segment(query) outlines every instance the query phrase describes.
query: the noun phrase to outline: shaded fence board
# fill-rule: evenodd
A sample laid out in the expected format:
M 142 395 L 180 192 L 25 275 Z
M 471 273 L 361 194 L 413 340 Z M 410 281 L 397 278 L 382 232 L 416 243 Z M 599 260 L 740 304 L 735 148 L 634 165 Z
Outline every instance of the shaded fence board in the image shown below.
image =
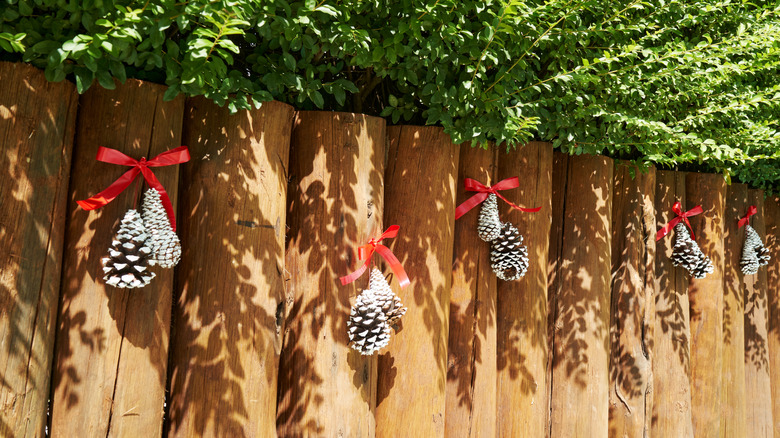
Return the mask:
M 689 304 L 687 288 L 688 283 L 685 271 L 672 265 L 670 258 L 674 240 L 673 232 L 656 243 L 655 267 L 656 271 L 655 320 L 653 354 L 653 403 L 651 436 L 689 438 L 693 437 L 691 406 L 690 371 L 690 327 Z M 686 206 L 685 174 L 680 172 L 656 171 L 655 201 L 657 229 L 673 219 L 672 205 L 678 201 Z
M 183 110 L 183 98 L 163 103 L 164 86 L 129 79 L 113 91 L 94 86 L 81 97 L 70 187 L 69 218 L 67 229 L 54 372 L 54 386 L 51 411 L 51 435 L 55 437 L 124 435 L 159 436 L 161 432 L 167 370 L 173 272 L 155 267 L 156 277 L 150 285 L 141 289 L 119 289 L 106 286 L 103 280 L 101 258 L 105 256 L 126 211 L 135 206 L 140 210 L 140 182 L 135 183 L 108 205 L 98 210 L 83 211 L 75 201 L 98 193 L 127 171 L 127 167 L 97 162 L 95 158 L 99 145 L 114 148 L 134 158 L 151 157 L 180 145 Z M 153 169 L 175 204 L 177 196 L 178 165 Z
M 551 220 L 552 147 L 550 143 L 532 142 L 506 154 L 499 150 L 499 168 L 497 180 L 518 176 L 521 182 L 520 187 L 503 193 L 509 200 L 523 207 L 543 207 L 536 213 L 518 212 L 499 200 L 502 221 L 514 223 L 522 235 L 529 254 L 529 267 L 524 277 L 516 281 L 508 282 L 498 280 L 498 407 L 495 420 L 498 424 L 498 437 L 541 437 L 546 433 L 549 410 L 547 379 L 548 342 L 547 337 L 547 269 Z
M 746 393 L 751 395 L 747 398 L 746 416 L 747 414 L 745 436 L 758 438 L 773 437 L 773 429 L 772 406 L 769 353 L 767 341 L 768 335 L 768 317 L 767 272 L 766 268 L 761 267 L 756 275 L 745 276 L 745 308 L 744 312 Z M 765 236 L 764 197 L 764 191 L 750 189 L 748 193 L 748 203 L 757 207 L 758 213 L 751 218 L 751 225 L 761 237 Z
M 557 264 L 556 289 L 549 292 L 556 294 L 556 310 L 553 345 L 551 403 L 551 437 L 606 437 L 608 433 L 608 402 L 609 322 L 613 161 L 607 158 L 598 156 L 570 156 L 565 166 L 553 168 L 553 179 L 566 178 L 565 191 L 556 195 L 564 197 L 563 210 L 558 213 L 563 215 L 560 258 Z
M 286 169 L 293 110 L 290 106 L 276 102 L 265 102 L 260 110 L 246 111 L 233 115 L 202 97 L 187 100 L 183 138 L 191 150 L 192 160 L 182 167 L 179 229 L 183 248 L 182 261 L 177 269 L 171 356 L 168 436 L 189 436 L 275 437 L 277 373 L 284 314 L 284 239 L 286 219 Z
M 391 242 L 391 248 L 399 258 L 410 278 L 411 285 L 397 293 L 409 310 L 402 321 L 403 328 L 391 340 L 388 349 L 379 356 L 376 418 L 378 437 L 416 436 L 432 438 L 444 436 L 446 371 L 455 202 L 459 150 L 441 128 L 406 126 L 388 128 L 389 152 L 385 175 L 385 223 L 401 225 L 400 235 Z M 396 278 L 391 284 L 398 290 Z
M 479 239 L 477 228 L 480 205 L 455 222 L 454 234 L 452 280 L 450 305 L 447 372 L 445 437 L 483 437 L 496 436 L 496 335 L 496 278 L 490 267 L 489 254 L 490 244 Z M 461 203 L 476 193 L 464 190 L 463 178 L 473 178 L 487 185 L 496 184 L 498 150 L 493 147 L 489 149 L 475 148 L 467 143 L 460 145 L 459 173 L 457 181 L 457 202 Z
M 286 254 L 286 265 L 291 277 L 287 292 L 288 316 L 282 353 L 279 389 L 278 431 L 280 436 L 338 436 L 373 437 L 375 428 L 374 415 L 376 399 L 376 359 L 359 353 L 348 346 L 347 321 L 353 301 L 361 291 L 368 288 L 369 271 L 348 286 L 341 286 L 337 277 L 346 275 L 364 264 L 357 256 L 357 247 L 382 234 L 384 161 L 385 157 L 385 123 L 383 119 L 356 114 L 306 111 L 297 114 L 291 144 L 289 206 L 289 241 Z M 376 254 L 373 264 L 382 267 L 381 258 Z
M 774 436 L 780 437 L 780 196 L 771 196 L 765 200 L 764 211 L 766 232 L 763 236 L 766 247 L 770 250 L 771 259 L 767 268 L 767 287 L 769 320 L 768 321 L 768 337 L 769 369 L 771 376 L 772 413 Z
M 610 352 L 609 409 L 610 437 L 632 437 L 649 436 L 652 417 L 653 393 L 652 389 L 653 335 L 655 320 L 655 211 L 654 207 L 655 191 L 655 169 L 651 168 L 644 173 L 634 167 L 635 179 L 631 175 L 632 168 L 626 164 L 616 163 L 614 177 L 612 219 L 612 286 L 610 320 Z
M 745 359 L 744 293 L 743 276 L 740 266 L 740 262 L 745 235 L 744 228 L 738 228 L 738 218 L 746 213 L 748 205 L 748 192 L 746 184 L 730 184 L 727 191 L 724 219 L 724 266 L 723 343 L 722 397 L 721 410 L 721 428 L 723 437 L 739 438 L 744 436 L 746 425 Z
M 28 65 L 0 62 L 0 142 L 2 146 L 0 157 L 0 271 L 0 387 L 0 436 L 26 437 L 43 436 L 49 392 L 55 323 L 59 292 L 68 183 L 76 118 L 77 96 L 73 85 L 67 82 L 47 83 L 43 72 Z
M 697 242 L 703 253 L 711 259 L 714 267 L 714 272 L 701 279 L 689 278 L 691 349 L 691 394 L 694 432 L 696 436 L 716 437 L 720 436 L 721 396 L 721 380 L 723 356 L 722 350 L 723 286 L 724 252 L 723 239 L 726 184 L 722 175 L 710 174 L 688 173 L 686 177 L 686 193 L 687 203 L 683 210 L 688 210 L 701 204 L 705 212 L 690 219 Z

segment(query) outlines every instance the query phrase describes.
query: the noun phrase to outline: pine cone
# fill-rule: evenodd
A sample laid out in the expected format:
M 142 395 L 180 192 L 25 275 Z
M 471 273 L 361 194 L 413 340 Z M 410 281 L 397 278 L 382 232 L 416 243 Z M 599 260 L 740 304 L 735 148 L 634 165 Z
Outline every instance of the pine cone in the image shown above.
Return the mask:
M 146 244 L 148 237 L 141 216 L 135 209 L 131 209 L 125 215 L 121 222 L 120 228 L 114 241 L 109 249 L 109 256 L 102 259 L 103 264 L 104 278 L 107 284 L 119 288 L 137 288 L 146 286 L 156 275 L 148 270 L 148 262 L 152 252 L 151 248 Z
M 370 355 L 389 344 L 390 327 L 387 321 L 387 317 L 383 311 L 380 303 L 375 294 L 370 290 L 364 290 L 358 297 L 355 304 L 352 308 L 347 324 L 348 334 L 350 342 L 350 346 L 364 355 Z
M 387 319 L 387 323 L 391 326 L 394 324 L 406 313 L 407 309 L 402 304 L 400 299 L 392 290 L 381 271 L 377 268 L 373 268 L 370 274 L 369 281 L 369 288 L 374 294 Z
M 491 267 L 498 278 L 507 281 L 516 280 L 524 276 L 529 265 L 527 249 L 522 243 L 523 239 L 516 227 L 509 223 L 504 223 L 498 237 L 492 241 L 490 256 Z
M 500 234 L 502 225 L 499 219 L 497 200 L 497 196 L 495 194 L 491 193 L 483 203 L 481 207 L 478 219 L 477 231 L 480 238 L 485 241 L 489 242 L 497 238 Z
M 149 259 L 149 264 L 153 266 L 157 264 L 164 268 L 172 268 L 180 261 L 181 255 L 181 245 L 178 237 L 172 229 L 166 212 L 163 205 L 159 192 L 154 188 L 150 188 L 145 193 L 142 208 L 143 221 L 150 236 L 148 242 L 153 252 L 153 256 Z
M 675 238 L 673 250 L 671 258 L 673 265 L 682 267 L 688 271 L 696 278 L 704 278 L 708 274 L 714 272 L 714 267 L 711 261 L 707 256 L 703 254 L 698 245 L 691 237 L 690 233 L 684 223 L 680 222 L 675 227 Z
M 746 236 L 743 248 L 743 252 L 740 263 L 742 271 L 745 275 L 749 275 L 756 274 L 760 266 L 767 265 L 770 260 L 769 252 L 762 242 L 760 237 L 753 227 L 748 224 L 745 226 Z

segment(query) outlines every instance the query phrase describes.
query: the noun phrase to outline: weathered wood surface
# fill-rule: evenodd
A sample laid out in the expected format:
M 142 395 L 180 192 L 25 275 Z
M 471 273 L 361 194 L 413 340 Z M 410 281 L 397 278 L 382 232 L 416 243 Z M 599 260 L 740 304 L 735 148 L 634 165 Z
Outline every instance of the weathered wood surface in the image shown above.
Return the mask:
M 691 343 L 691 383 L 692 417 L 695 436 L 716 437 L 721 435 L 721 391 L 723 355 L 723 306 L 724 292 L 723 281 L 724 259 L 724 246 L 723 242 L 726 184 L 722 175 L 715 174 L 687 173 L 686 178 L 686 192 L 687 204 L 683 207 L 686 211 L 701 204 L 705 212 L 690 219 L 697 242 L 703 253 L 711 259 L 714 267 L 714 272 L 701 279 L 689 278 L 690 321 Z
M 140 209 L 142 192 L 140 179 L 108 205 L 97 210 L 84 211 L 74 201 L 94 195 L 108 186 L 129 168 L 95 161 L 98 146 L 116 149 L 134 158 L 151 157 L 180 145 L 184 102 L 182 98 L 169 102 L 163 102 L 164 86 L 130 79 L 112 91 L 95 86 L 81 96 L 70 186 L 70 194 L 54 370 L 54 384 L 51 407 L 51 437 L 93 436 L 160 436 L 162 429 L 167 369 L 173 271 L 152 267 L 157 276 L 150 285 L 138 290 L 113 288 L 104 284 L 101 263 L 126 211 L 135 207 Z M 179 166 L 154 168 L 155 174 L 171 196 L 172 202 L 176 203 Z
M 374 413 L 376 401 L 376 358 L 359 354 L 348 345 L 347 322 L 351 306 L 359 293 L 368 288 L 369 271 L 348 286 L 341 286 L 337 277 L 346 275 L 364 264 L 357 256 L 357 248 L 383 232 L 383 181 L 385 150 L 385 123 L 383 119 L 356 114 L 306 111 L 297 114 L 291 143 L 288 245 L 285 260 L 290 277 L 287 291 L 288 315 L 281 361 L 279 389 L 278 432 L 280 436 L 336 436 L 373 437 L 375 429 Z M 371 264 L 391 272 L 377 253 Z
M 376 419 L 378 437 L 420 436 L 430 438 L 443 437 L 445 428 L 445 397 L 450 294 L 454 229 L 454 216 L 459 150 L 441 128 L 404 126 L 388 128 L 389 152 L 385 175 L 385 224 L 401 224 L 400 233 L 390 246 L 402 263 L 411 280 L 411 285 L 399 291 L 396 278 L 391 284 L 409 310 L 402 321 L 403 328 L 394 335 L 388 348 L 379 355 Z
M 773 425 L 771 384 L 768 342 L 768 316 L 767 271 L 766 267 L 761 267 L 756 275 L 745 276 L 745 303 L 744 318 L 745 344 L 745 371 L 747 400 L 746 411 L 746 427 L 744 435 L 753 438 L 768 438 L 774 436 Z M 764 211 L 764 191 L 752 189 L 748 191 L 748 205 L 755 205 L 759 212 L 751 218 L 751 224 L 762 239 L 766 231 Z
M 548 346 L 547 335 L 547 267 L 551 221 L 552 147 L 550 143 L 532 142 L 508 153 L 499 150 L 499 167 L 497 180 L 519 176 L 521 184 L 519 188 L 503 192 L 507 199 L 523 207 L 543 207 L 538 213 L 519 212 L 499 200 L 502 221 L 513 222 L 523 236 L 529 255 L 529 267 L 524 277 L 516 281 L 508 282 L 498 280 L 498 405 L 495 419 L 500 437 L 542 437 L 548 429 L 547 424 L 549 413 L 549 391 L 547 385 Z
M 453 252 L 452 282 L 450 303 L 445 420 L 445 437 L 492 437 L 496 435 L 496 354 L 497 325 L 496 321 L 497 279 L 490 266 L 489 255 L 490 244 L 481 240 L 476 232 L 481 204 L 455 222 Z M 475 148 L 465 143 L 460 146 L 459 173 L 457 181 L 457 202 L 461 203 L 475 194 L 464 189 L 464 178 L 473 178 L 489 186 L 496 183 L 498 151 L 494 146 L 488 149 Z
M 655 267 L 656 271 L 655 320 L 652 369 L 653 375 L 653 397 L 651 437 L 693 438 L 691 406 L 690 369 L 690 322 L 687 275 L 684 270 L 673 266 L 670 259 L 672 252 L 674 237 L 673 232 L 656 242 Z M 655 205 L 657 226 L 654 231 L 671 221 L 676 216 L 672 211 L 672 205 L 679 200 L 684 206 L 691 203 L 686 203 L 685 174 L 681 172 L 656 171 Z
M 556 267 L 556 290 L 549 291 L 556 295 L 555 324 L 553 333 L 551 407 L 551 437 L 607 437 L 609 428 L 609 380 L 608 376 L 612 196 L 613 161 L 604 156 L 569 156 L 567 166 L 553 168 L 553 179 L 566 178 L 563 209 L 556 213 L 563 215 L 560 257 Z
M 764 235 L 764 242 L 770 253 L 771 257 L 770 264 L 766 267 L 767 273 L 767 287 L 769 322 L 768 320 L 768 337 L 769 369 L 771 376 L 772 415 L 773 421 L 774 437 L 780 437 L 780 196 L 772 196 L 765 199 L 764 211 L 766 231 Z
M 724 218 L 724 274 L 723 335 L 723 358 L 721 420 L 722 438 L 741 438 L 745 435 L 746 425 L 745 356 L 744 296 L 743 275 L 740 268 L 740 262 L 745 235 L 744 228 L 738 228 L 738 219 L 747 212 L 748 204 L 748 190 L 746 184 L 736 184 L 728 185 Z
M 49 393 L 56 315 L 59 295 L 68 182 L 76 120 L 77 97 L 74 86 L 67 82 L 47 83 L 43 72 L 25 64 L 0 62 L 0 138 L 3 144 L 0 165 L 0 437 L 43 437 Z
M 609 417 L 611 437 L 636 437 L 649 436 L 652 422 L 653 390 L 653 333 L 655 322 L 655 224 L 655 167 L 643 171 L 622 163 L 615 163 L 612 211 L 612 285 L 610 321 L 610 344 Z M 636 177 L 630 176 L 633 168 Z
M 182 167 L 182 177 L 179 228 L 183 249 L 182 260 L 177 270 L 171 354 L 168 436 L 275 437 L 277 374 L 284 316 L 284 241 L 286 218 L 287 165 L 293 108 L 277 102 L 266 102 L 259 110 L 245 111 L 233 115 L 202 97 L 187 100 L 183 135 L 184 141 L 190 148 L 192 160 Z

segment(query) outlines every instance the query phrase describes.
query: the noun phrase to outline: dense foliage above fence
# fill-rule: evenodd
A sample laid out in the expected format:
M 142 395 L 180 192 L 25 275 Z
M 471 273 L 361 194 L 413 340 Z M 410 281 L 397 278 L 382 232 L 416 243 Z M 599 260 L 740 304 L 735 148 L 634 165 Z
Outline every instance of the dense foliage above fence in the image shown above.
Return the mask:
M 192 1 L 156 0 L 123 2 L 46 0 L 9 0 L 0 24 L 0 52 L 4 59 L 21 59 L 45 69 L 50 81 L 72 78 L 81 92 L 94 82 L 111 89 L 114 78 L 136 77 L 170 84 L 169 94 L 203 95 L 234 110 L 274 98 L 304 109 L 320 108 L 380 114 L 395 122 L 441 124 L 456 142 L 493 140 L 513 144 L 535 138 L 552 141 L 563 150 L 573 153 L 600 153 L 670 166 L 692 162 L 764 188 L 780 185 L 780 36 L 779 6 L 769 2 L 634 0 L 588 0 L 510 1 L 500 4 L 484 1 L 416 0 Z

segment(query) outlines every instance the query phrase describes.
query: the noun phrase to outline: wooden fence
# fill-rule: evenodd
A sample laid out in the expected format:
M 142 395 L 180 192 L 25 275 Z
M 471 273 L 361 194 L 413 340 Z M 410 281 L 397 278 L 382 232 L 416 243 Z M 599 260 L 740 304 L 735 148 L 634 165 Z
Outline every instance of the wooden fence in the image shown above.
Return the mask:
M 509 153 L 453 145 L 439 127 L 385 126 L 384 119 L 349 113 L 299 112 L 277 101 L 234 115 L 202 98 L 163 101 L 163 86 L 132 80 L 109 91 L 95 86 L 79 97 L 70 83 L 46 83 L 43 73 L 25 64 L 0 64 L 0 437 L 99 437 L 261 437 L 284 436 L 369 437 L 780 437 L 780 200 L 713 175 L 650 170 L 632 177 L 637 169 L 601 156 L 567 156 L 553 152 L 550 144 L 534 142 Z M 181 144 L 188 144 L 193 158 L 187 164 L 154 169 L 176 206 L 184 257 L 176 270 L 162 271 L 150 286 L 136 291 L 105 287 L 100 264 L 124 211 L 139 203 L 131 188 L 103 209 L 84 211 L 74 202 L 97 193 L 127 169 L 95 161 L 97 146 L 116 148 L 136 158 L 153 156 Z M 337 279 L 360 266 L 356 248 L 395 223 L 402 233 L 387 242 L 413 281 L 403 290 L 394 277 L 391 284 L 409 310 L 387 348 L 375 356 L 362 356 L 349 348 L 346 327 L 349 310 L 368 277 L 342 287 Z M 525 278 L 509 283 L 497 280 L 489 268 L 488 246 L 476 237 L 476 210 L 455 222 L 454 207 L 472 194 L 462 189 L 465 176 L 490 184 L 519 174 L 521 186 L 504 194 L 519 205 L 542 208 L 538 213 L 524 213 L 501 206 L 502 219 L 515 223 L 524 236 L 531 263 Z M 715 273 L 695 281 L 671 265 L 672 237 L 655 242 L 655 230 L 674 217 L 671 206 L 677 200 L 687 209 L 702 203 L 705 213 L 690 220 L 703 251 L 713 259 Z M 751 222 L 772 252 L 772 262 L 756 275 L 744 276 L 738 266 L 745 234 L 736 222 L 751 204 L 759 208 Z

